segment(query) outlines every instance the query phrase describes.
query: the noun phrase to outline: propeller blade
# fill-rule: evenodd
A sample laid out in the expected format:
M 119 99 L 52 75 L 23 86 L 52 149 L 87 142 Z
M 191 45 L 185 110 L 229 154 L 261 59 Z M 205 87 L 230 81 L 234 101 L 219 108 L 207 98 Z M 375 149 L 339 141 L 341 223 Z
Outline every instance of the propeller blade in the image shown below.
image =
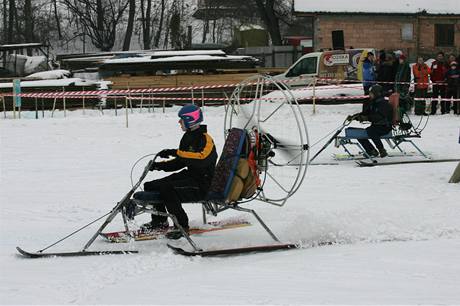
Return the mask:
M 268 132 L 255 120 L 254 116 L 249 115 L 247 110 L 246 110 L 245 106 L 250 106 L 250 104 L 244 104 L 246 105 L 241 105 L 239 109 L 242 116 L 238 116 L 238 121 L 240 127 L 252 128 L 254 126 L 258 127 L 259 133 L 266 136 L 267 139 L 273 144 L 274 150 L 283 155 L 285 159 L 290 160 L 295 159 L 299 155 L 300 145 L 293 142 L 274 135 Z

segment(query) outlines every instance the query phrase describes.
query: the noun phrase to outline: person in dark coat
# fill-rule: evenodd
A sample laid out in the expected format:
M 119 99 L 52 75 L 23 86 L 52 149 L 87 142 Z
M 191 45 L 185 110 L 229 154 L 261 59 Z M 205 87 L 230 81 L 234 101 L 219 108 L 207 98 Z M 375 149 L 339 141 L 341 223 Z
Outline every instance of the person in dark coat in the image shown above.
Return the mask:
M 370 121 L 371 125 L 365 129 L 368 137 L 372 140 L 376 147 L 373 146 L 368 139 L 358 139 L 358 140 L 365 150 L 367 155 L 374 157 L 378 156 L 385 157 L 388 155 L 384 147 L 380 137 L 387 134 L 392 130 L 393 110 L 389 102 L 385 98 L 383 94 L 383 88 L 379 85 L 375 85 L 370 88 L 369 98 L 369 102 L 363 106 L 363 112 L 353 115 L 351 115 L 346 119 L 351 120 L 357 120 L 361 122 L 366 121 Z
M 450 64 L 450 67 L 446 74 L 447 84 L 447 99 L 453 98 L 454 99 L 460 99 L 460 70 L 457 62 L 453 60 Z M 459 101 L 453 101 L 452 107 L 454 111 L 454 114 L 460 114 L 460 110 Z M 446 100 L 446 113 L 449 113 L 450 111 L 451 102 Z
M 445 61 L 445 57 L 442 51 L 437 54 L 436 60 L 432 63 L 431 68 L 430 78 L 433 83 L 433 92 L 431 104 L 431 115 L 435 115 L 438 102 L 438 98 L 445 98 L 446 94 L 446 74 L 448 69 Z M 441 112 L 443 115 L 446 111 L 446 101 L 441 101 Z
M 402 96 L 406 96 L 409 94 L 409 90 L 411 78 L 411 72 L 409 64 L 407 63 L 406 56 L 402 53 L 399 57 L 399 64 L 396 72 L 395 81 L 395 92 L 397 92 Z
M 150 170 L 161 170 L 167 172 L 173 172 L 183 169 L 182 171 L 172 174 L 163 178 L 144 183 L 144 190 L 148 192 L 157 192 L 162 203 L 154 205 L 156 210 L 162 212 L 166 212 L 166 210 L 177 218 L 179 224 L 186 230 L 189 228 L 187 215 L 182 207 L 181 203 L 199 201 L 205 198 L 211 183 L 217 159 L 216 149 L 212 137 L 208 134 L 206 125 L 199 125 L 203 120 L 203 116 L 200 107 L 190 104 L 182 107 L 178 114 L 180 118 L 179 122 L 184 133 L 180 142 L 178 149 L 167 149 L 158 153 L 159 157 L 164 158 L 173 157 L 172 159 L 161 162 L 156 162 L 152 164 Z M 143 230 L 152 230 L 166 228 L 168 227 L 167 217 L 155 215 L 152 215 L 152 221 L 143 225 Z M 177 239 L 182 237 L 182 232 L 176 229 L 165 234 L 170 239 Z
M 394 90 L 394 86 L 393 82 L 395 81 L 396 72 L 394 64 L 394 58 L 392 54 L 388 53 L 385 56 L 384 60 L 380 62 L 377 75 L 377 80 L 379 84 L 383 87 L 384 95 L 387 96 L 391 94 Z

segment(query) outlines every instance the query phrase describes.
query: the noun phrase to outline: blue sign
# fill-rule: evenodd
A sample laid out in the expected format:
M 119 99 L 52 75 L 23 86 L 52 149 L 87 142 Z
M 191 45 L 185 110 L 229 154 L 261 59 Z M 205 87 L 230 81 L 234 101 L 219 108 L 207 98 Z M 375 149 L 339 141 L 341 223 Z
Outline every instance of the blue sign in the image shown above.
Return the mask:
M 19 108 L 20 106 L 21 108 L 21 97 L 17 95 L 21 94 L 21 90 L 20 81 L 19 79 L 14 79 L 13 82 L 13 92 L 15 100 L 15 106 Z

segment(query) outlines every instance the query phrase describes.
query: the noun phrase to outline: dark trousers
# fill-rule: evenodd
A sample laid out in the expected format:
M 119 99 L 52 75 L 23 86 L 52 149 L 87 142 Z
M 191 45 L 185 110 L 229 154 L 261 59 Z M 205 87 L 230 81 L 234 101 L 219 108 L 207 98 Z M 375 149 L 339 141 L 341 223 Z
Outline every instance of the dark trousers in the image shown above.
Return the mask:
M 369 89 L 370 89 L 372 85 L 370 84 L 365 84 L 367 85 L 363 85 L 364 93 L 365 95 L 369 95 Z
M 425 113 L 426 104 L 426 100 L 417 100 L 419 99 L 415 100 L 415 106 L 414 111 L 416 115 L 424 115 Z M 426 98 L 427 96 L 427 88 L 416 88 L 415 91 L 415 98 Z
M 452 99 L 450 98 L 456 99 L 460 98 L 460 88 L 452 87 L 451 87 L 447 89 L 447 93 L 446 98 L 448 99 Z M 453 104 L 452 107 L 455 115 L 460 113 L 460 102 L 456 101 L 453 101 Z M 449 113 L 450 111 L 451 105 L 451 101 L 442 101 L 446 103 L 445 110 L 446 108 L 446 112 L 444 113 Z
M 191 177 L 188 171 L 182 171 L 160 179 L 144 183 L 144 190 L 150 192 L 155 191 L 159 192 L 162 203 L 155 204 L 155 209 L 161 212 L 167 212 L 175 216 L 182 227 L 188 227 L 188 218 L 182 206 L 182 203 L 195 202 L 204 199 L 205 195 L 201 190 L 199 186 L 196 178 Z M 165 221 L 168 219 L 162 216 L 152 215 L 152 221 Z
M 387 134 L 391 131 L 391 127 L 381 126 L 376 125 L 372 125 L 368 127 L 367 126 L 366 131 L 368 135 L 372 140 L 376 147 L 377 147 L 378 151 L 382 151 L 384 149 L 382 141 L 381 142 L 380 137 Z M 359 142 L 363 147 L 367 153 L 369 153 L 375 149 L 372 145 L 368 139 L 358 139 Z
M 433 87 L 433 92 L 431 104 L 431 115 L 432 115 L 436 114 L 436 110 L 438 103 L 438 97 L 445 98 L 446 90 L 446 86 L 444 85 L 438 85 L 434 84 Z M 444 113 L 443 108 L 444 110 L 443 105 L 444 101 L 441 101 L 441 113 Z

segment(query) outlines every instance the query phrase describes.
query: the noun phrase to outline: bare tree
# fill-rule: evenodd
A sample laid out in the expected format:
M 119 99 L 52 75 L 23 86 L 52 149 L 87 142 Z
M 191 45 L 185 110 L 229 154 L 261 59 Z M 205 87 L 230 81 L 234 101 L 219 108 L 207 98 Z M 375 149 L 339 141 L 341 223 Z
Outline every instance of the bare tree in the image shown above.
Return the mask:
M 57 4 L 57 0 L 53 0 L 53 8 L 54 16 L 56 24 L 57 32 L 58 32 L 58 36 L 59 40 L 62 40 L 63 36 L 62 34 L 60 21 L 58 9 Z
M 7 5 L 8 1 L 7 0 L 3 0 L 3 32 L 2 34 L 4 42 L 8 42 L 8 3 Z
M 276 5 L 277 0 L 254 0 L 257 6 L 259 14 L 264 23 L 266 28 L 270 35 L 273 45 L 281 45 L 282 43 L 281 35 L 280 30 L 279 19 L 276 13 L 276 8 L 275 3 Z
M 32 42 L 33 40 L 33 20 L 32 9 L 31 0 L 25 0 L 24 5 L 24 23 L 25 25 L 24 30 L 25 42 Z M 31 55 L 31 52 L 30 54 L 27 55 Z
M 127 28 L 124 40 L 123 47 L 123 51 L 125 51 L 129 50 L 131 41 L 132 33 L 133 33 L 134 21 L 136 6 L 136 1 L 134 0 L 129 0 L 129 12 Z
M 142 28 L 143 48 L 146 49 L 150 49 L 152 36 L 151 35 L 151 15 L 152 1 L 150 0 L 141 0 L 141 18 Z
M 161 34 L 163 29 L 164 17 L 166 11 L 166 7 L 165 0 L 161 0 L 160 13 L 160 17 L 157 29 L 154 40 L 154 46 L 158 48 L 159 46 Z
M 9 4 L 8 23 L 8 29 L 7 34 L 8 32 L 8 37 L 7 41 L 8 43 L 12 43 L 13 42 L 13 38 L 15 21 L 15 16 L 17 16 L 16 9 L 15 0 L 9 0 Z
M 67 6 L 69 10 L 77 16 L 82 26 L 84 27 L 86 35 L 90 38 L 95 47 L 103 51 L 109 51 L 114 47 L 117 32 L 117 28 L 130 1 L 114 0 L 63 0 L 63 3 Z

